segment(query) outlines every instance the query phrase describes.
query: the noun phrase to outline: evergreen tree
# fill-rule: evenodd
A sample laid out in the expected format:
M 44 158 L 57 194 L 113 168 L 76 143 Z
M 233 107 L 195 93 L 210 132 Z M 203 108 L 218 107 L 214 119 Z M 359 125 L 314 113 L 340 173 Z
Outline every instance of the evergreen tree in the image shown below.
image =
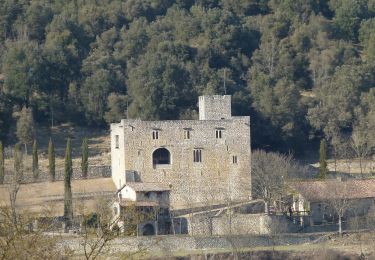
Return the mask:
M 53 183 L 55 180 L 55 155 L 54 146 L 51 138 L 50 138 L 48 147 L 48 151 L 49 167 L 49 171 L 50 179 Z
M 325 140 L 326 139 L 322 139 L 320 143 L 320 148 L 319 152 L 320 158 L 319 177 L 319 178 L 324 179 L 325 179 L 328 172 L 327 163 L 327 144 Z
M 71 142 L 70 138 L 68 138 L 66 147 L 65 158 L 65 167 L 64 188 L 64 218 L 68 227 L 70 226 L 73 218 L 72 196 L 71 184 L 71 180 L 73 172 L 72 164 L 71 151 Z
M 87 178 L 88 170 L 88 141 L 86 137 L 83 140 L 81 149 L 82 155 L 81 167 L 82 173 L 82 177 L 86 179 Z
M 3 184 L 4 183 L 5 171 L 4 154 L 3 145 L 1 141 L 0 142 L 0 184 Z
M 38 180 L 37 179 L 39 175 L 39 170 L 38 159 L 37 142 L 35 139 L 33 143 L 32 156 L 33 159 L 32 164 L 33 176 L 34 180 Z
M 20 142 L 24 144 L 26 155 L 27 153 L 27 144 L 31 143 L 33 139 L 34 135 L 34 122 L 32 112 L 32 110 L 25 107 L 23 107 L 19 114 L 16 127 L 16 135 Z

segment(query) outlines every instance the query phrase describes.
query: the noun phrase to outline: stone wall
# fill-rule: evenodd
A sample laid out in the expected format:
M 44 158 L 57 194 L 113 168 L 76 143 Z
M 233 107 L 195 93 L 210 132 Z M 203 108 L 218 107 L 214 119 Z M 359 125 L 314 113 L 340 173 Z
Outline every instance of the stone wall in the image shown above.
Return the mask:
M 215 95 L 211 96 L 200 96 L 199 99 L 199 119 L 202 120 L 214 120 L 229 119 L 232 117 L 231 114 L 231 96 L 229 95 L 223 95 L 225 96 L 218 95 Z
M 237 250 L 240 248 L 261 247 L 263 246 L 282 245 L 299 244 L 312 242 L 322 236 L 321 234 L 297 235 L 289 234 L 287 235 L 278 235 L 273 237 L 262 235 L 264 236 L 194 236 L 158 236 L 136 237 L 131 237 L 117 238 L 110 242 L 109 245 L 110 249 L 108 253 L 128 252 L 133 252 L 146 251 L 156 253 L 161 252 L 166 255 L 170 252 L 177 251 L 205 250 L 210 249 L 214 249 L 233 248 L 233 250 Z M 78 254 L 83 251 L 82 240 L 78 239 L 66 239 L 60 245 L 62 248 L 66 246 L 73 250 Z
M 186 223 L 187 227 L 181 229 L 192 235 L 228 235 L 232 234 L 241 235 L 258 235 L 275 234 L 289 232 L 295 232 L 299 227 L 295 225 L 284 216 L 276 216 L 261 214 L 230 214 L 226 213 L 219 216 L 197 215 L 193 217 L 187 217 L 180 223 Z M 177 226 L 178 226 L 180 220 L 176 220 Z

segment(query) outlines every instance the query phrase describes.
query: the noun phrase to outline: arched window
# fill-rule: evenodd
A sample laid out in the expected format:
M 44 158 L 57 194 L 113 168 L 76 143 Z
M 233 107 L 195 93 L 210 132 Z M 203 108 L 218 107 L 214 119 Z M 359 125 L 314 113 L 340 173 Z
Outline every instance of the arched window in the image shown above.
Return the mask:
M 159 148 L 153 152 L 153 163 L 154 165 L 158 165 L 162 164 L 163 165 L 170 164 L 171 160 L 170 157 L 170 152 L 165 148 Z
M 155 235 L 155 227 L 151 224 L 150 223 L 146 224 L 143 228 L 143 230 L 142 234 L 146 236 L 153 235 Z

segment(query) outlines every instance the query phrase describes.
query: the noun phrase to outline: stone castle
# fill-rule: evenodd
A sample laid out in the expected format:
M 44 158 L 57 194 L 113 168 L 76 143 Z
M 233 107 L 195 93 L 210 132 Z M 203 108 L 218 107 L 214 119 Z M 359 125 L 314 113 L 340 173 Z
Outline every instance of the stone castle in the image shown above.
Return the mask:
M 119 123 L 111 124 L 111 144 L 112 178 L 118 190 L 122 189 L 125 184 L 139 182 L 147 184 L 162 185 L 170 188 L 170 202 L 171 208 L 178 209 L 233 202 L 248 201 L 251 197 L 251 165 L 250 130 L 250 116 L 237 117 L 231 116 L 231 96 L 227 95 L 199 96 L 199 120 L 144 121 L 133 119 L 124 119 Z

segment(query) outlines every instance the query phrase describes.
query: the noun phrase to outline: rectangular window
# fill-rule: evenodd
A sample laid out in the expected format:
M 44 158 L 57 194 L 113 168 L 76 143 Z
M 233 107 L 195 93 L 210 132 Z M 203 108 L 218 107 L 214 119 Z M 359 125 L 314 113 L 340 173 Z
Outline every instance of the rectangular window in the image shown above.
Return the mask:
M 222 137 L 222 130 L 221 129 L 217 129 L 216 132 L 216 137 L 217 139 L 221 139 Z
M 190 130 L 184 130 L 184 139 L 190 139 Z
M 193 154 L 193 162 L 202 162 L 202 150 L 200 149 L 194 149 Z
M 157 140 L 159 136 L 158 132 L 159 134 L 159 131 L 155 130 L 154 130 L 152 134 L 152 138 L 155 140 Z
M 232 156 L 232 162 L 233 164 L 237 164 L 237 156 Z
M 119 147 L 119 135 L 115 135 L 115 148 L 118 149 Z

